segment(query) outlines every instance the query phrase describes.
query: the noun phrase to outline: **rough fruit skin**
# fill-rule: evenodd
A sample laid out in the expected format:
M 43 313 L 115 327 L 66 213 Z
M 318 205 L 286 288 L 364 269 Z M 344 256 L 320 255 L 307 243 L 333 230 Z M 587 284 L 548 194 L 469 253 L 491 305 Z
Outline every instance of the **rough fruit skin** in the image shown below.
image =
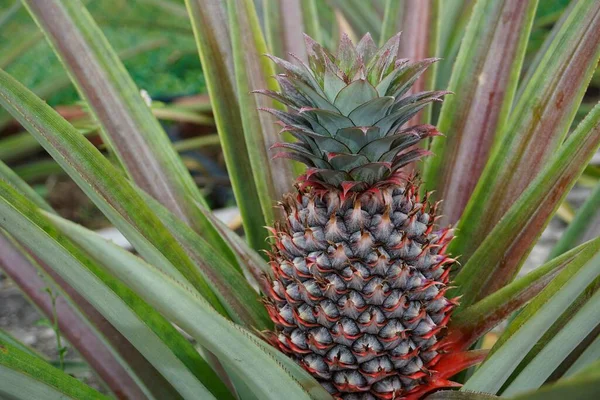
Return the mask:
M 295 359 L 327 388 L 334 397 L 341 399 L 397 399 L 418 391 L 436 376 L 435 366 L 442 355 L 439 346 L 439 339 L 457 301 L 445 298 L 450 267 L 455 261 L 444 253 L 452 235 L 449 229 L 435 230 L 435 205 L 431 208 L 425 198 L 420 201 L 416 185 L 404 179 L 365 191 L 345 193 L 341 190 L 320 190 L 313 187 L 299 188 L 297 194 L 287 196 L 282 203 L 286 221 L 273 229 L 276 244 L 271 255 L 271 265 L 274 276 L 267 306 L 277 329 L 270 340 L 284 352 Z

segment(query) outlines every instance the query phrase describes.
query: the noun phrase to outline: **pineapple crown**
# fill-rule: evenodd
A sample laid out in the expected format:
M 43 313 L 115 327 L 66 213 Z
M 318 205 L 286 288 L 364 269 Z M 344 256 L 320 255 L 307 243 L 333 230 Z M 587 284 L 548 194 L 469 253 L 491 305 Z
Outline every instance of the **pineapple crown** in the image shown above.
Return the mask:
M 427 155 L 428 151 L 414 147 L 420 140 L 440 134 L 435 127 L 428 125 L 403 127 L 413 116 L 429 103 L 441 100 L 447 91 L 429 91 L 407 94 L 418 77 L 438 58 L 431 58 L 412 63 L 398 57 L 400 34 L 394 35 L 382 48 L 378 49 L 370 35 L 366 34 L 355 47 L 348 35 L 343 35 L 335 56 L 305 34 L 309 66 L 290 53 L 296 63 L 292 63 L 273 56 L 268 56 L 286 72 L 275 76 L 282 91 L 259 90 L 255 92 L 271 97 L 287 106 L 287 112 L 271 109 L 264 109 L 277 117 L 284 133 L 288 132 L 299 141 L 292 143 L 277 143 L 272 147 L 280 150 L 274 157 L 283 157 L 302 162 L 308 166 L 307 173 L 299 178 L 302 186 L 349 191 L 362 191 L 374 186 L 397 182 L 400 168 Z

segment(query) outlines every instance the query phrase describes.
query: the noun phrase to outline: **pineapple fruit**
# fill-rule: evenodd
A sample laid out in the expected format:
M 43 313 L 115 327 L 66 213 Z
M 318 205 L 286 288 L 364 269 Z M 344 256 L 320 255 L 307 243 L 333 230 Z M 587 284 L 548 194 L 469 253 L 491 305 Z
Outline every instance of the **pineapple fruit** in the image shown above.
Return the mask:
M 286 105 L 289 111 L 267 110 L 276 116 L 284 131 L 294 136 L 298 142 L 277 144 L 277 157 L 285 157 L 305 163 L 309 169 L 297 180 L 297 193 L 287 195 L 281 203 L 286 218 L 272 229 L 275 241 L 270 262 L 274 275 L 266 304 L 277 331 L 270 335 L 271 342 L 302 365 L 336 398 L 348 400 L 416 398 L 435 388 L 453 385 L 436 369 L 445 356 L 442 337 L 457 299 L 445 298 L 450 270 L 455 260 L 445 253 L 453 231 L 435 228 L 437 204 L 429 205 L 426 195 L 420 198 L 417 178 L 403 173 L 400 169 L 428 154 L 416 144 L 439 133 L 433 126 L 423 125 L 404 128 L 405 123 L 427 104 L 440 100 L 448 92 L 434 91 L 408 94 L 413 83 L 436 58 L 413 63 L 398 57 L 399 35 L 394 36 L 379 50 L 370 36 L 366 34 L 355 47 L 347 36 L 343 36 L 335 56 L 306 36 L 309 65 L 272 58 L 286 73 L 276 76 L 282 92 L 258 91 Z

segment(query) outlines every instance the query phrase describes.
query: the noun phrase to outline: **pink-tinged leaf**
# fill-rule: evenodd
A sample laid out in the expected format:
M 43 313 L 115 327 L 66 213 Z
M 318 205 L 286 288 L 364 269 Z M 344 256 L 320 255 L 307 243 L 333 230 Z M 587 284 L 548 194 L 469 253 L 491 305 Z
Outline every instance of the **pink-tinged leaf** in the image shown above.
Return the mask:
M 491 156 L 458 224 L 459 238 L 450 246 L 453 253 L 462 255 L 464 260 L 468 260 L 502 218 L 519 197 L 539 175 L 551 158 L 559 151 L 600 57 L 600 2 L 593 0 L 578 1 L 549 47 L 518 101 L 513 105 L 511 114 L 491 152 Z M 535 231 L 530 231 L 529 236 L 536 236 Z
M 245 234 L 252 248 L 263 249 L 267 248 L 265 224 L 267 225 L 252 171 L 245 138 L 233 67 L 233 56 L 229 26 L 223 2 L 207 0 L 185 0 L 192 25 L 211 101 L 215 121 L 220 138 L 224 156 L 235 197 L 242 217 Z
M 204 198 L 160 124 L 145 101 L 116 53 L 111 47 L 102 32 L 80 0 L 65 1 L 57 0 L 25 0 L 25 4 L 68 71 L 74 84 L 89 106 L 102 128 L 101 132 L 104 140 L 116 155 L 131 179 L 207 239 L 233 262 L 235 259 L 220 237 L 191 203 L 190 198 L 205 203 Z
M 129 368 L 140 374 L 144 383 L 152 393 L 168 396 L 176 395 L 172 388 L 142 355 L 111 325 L 84 299 L 55 274 L 51 277 L 42 278 L 40 274 L 52 272 L 48 267 L 29 258 L 24 253 L 24 249 L 19 246 L 4 233 L 0 233 L 0 267 L 38 309 L 51 321 L 56 315 L 60 332 L 71 345 L 76 349 L 114 394 L 121 398 L 136 399 L 146 399 L 145 395 L 124 366 L 116 359 L 103 340 L 105 340 L 116 350 L 127 363 Z M 46 291 L 51 280 L 63 295 L 69 296 L 73 304 L 77 304 L 79 314 L 61 295 L 57 299 L 54 308 L 50 296 Z M 79 313 L 84 316 L 89 321 L 85 323 Z M 89 323 L 98 330 L 93 331 Z M 98 335 L 98 331 L 103 335 L 104 339 Z
M 535 13 L 537 1 L 504 0 L 490 2 L 480 1 L 475 8 L 454 67 L 449 88 L 455 94 L 446 98 L 442 106 L 438 127 L 446 136 L 433 139 L 432 150 L 435 155 L 427 160 L 424 179 L 427 190 L 436 190 L 436 197 L 444 199 L 442 225 L 453 224 L 457 222 L 475 187 L 489 156 L 492 145 L 505 124 L 515 92 L 527 42 Z
M 8 110 L 41 144 L 107 217 L 125 236 L 143 257 L 160 265 L 179 280 L 188 281 L 211 302 L 214 307 L 225 315 L 225 310 L 211 287 L 202 276 L 197 265 L 192 261 L 178 242 L 136 191 L 135 186 L 83 136 L 54 110 L 7 74 L 0 70 L 0 104 Z
M 202 358 L 190 342 L 179 333 L 172 324 L 152 308 L 120 281 L 107 272 L 107 266 L 97 259 L 99 255 L 110 251 L 91 248 L 83 249 L 58 230 L 55 224 L 66 221 L 54 214 L 41 211 L 30 201 L 0 179 L 0 227 L 4 229 L 24 247 L 55 272 L 52 277 L 60 276 L 79 296 L 72 301 L 83 298 L 126 338 L 170 384 L 182 397 L 189 397 L 196 392 L 200 397 L 214 392 L 217 398 L 231 398 L 227 389 L 209 365 Z M 128 254 L 125 250 L 111 244 L 115 249 Z M 95 233 L 79 228 L 88 234 L 95 235 Z M 166 398 L 173 398 L 168 393 Z
M 437 42 L 437 20 L 438 16 L 439 2 L 435 1 L 405 0 L 402 15 L 402 21 L 400 25 L 402 32 L 398 53 L 399 58 L 406 58 L 415 62 L 434 57 L 436 52 Z M 409 91 L 407 95 L 434 89 L 436 63 L 433 66 L 422 74 Z M 431 111 L 430 105 L 409 120 L 405 126 L 409 126 L 429 123 Z
M 254 5 L 253 0 L 229 0 L 228 9 L 234 59 L 235 75 L 244 136 L 247 146 L 251 169 L 264 216 L 267 224 L 272 225 L 277 218 L 274 213 L 274 207 L 284 194 L 290 192 L 295 179 L 291 164 L 285 160 L 272 158 L 269 149 L 282 140 L 272 115 L 265 112 L 259 112 L 258 108 L 273 107 L 273 100 L 268 97 L 257 95 L 250 92 L 268 87 L 268 83 L 278 85 L 274 79 L 267 80 L 275 74 L 273 63 L 263 55 L 267 50 Z
M 600 251 L 600 238 L 578 247 L 547 263 L 467 308 L 457 310 L 454 315 L 449 326 L 449 333 L 444 340 L 453 350 L 467 350 L 476 340 L 509 316 L 515 311 L 521 308 L 541 291 L 559 273 L 571 263 L 589 259 L 594 254 Z
M 533 181 L 525 192 L 520 196 L 502 219 L 495 227 L 456 276 L 455 282 L 463 296 L 462 301 L 463 306 L 468 306 L 501 288 L 512 281 L 554 213 L 585 167 L 596 151 L 600 142 L 600 103 L 590 113 L 558 150 L 547 165 Z
M 265 34 L 270 53 L 278 57 L 286 59 L 290 59 L 290 52 L 305 62 L 307 59 L 307 55 L 304 43 L 303 34 L 306 30 L 304 25 L 305 21 L 303 14 L 306 6 L 307 0 L 263 0 L 265 27 Z

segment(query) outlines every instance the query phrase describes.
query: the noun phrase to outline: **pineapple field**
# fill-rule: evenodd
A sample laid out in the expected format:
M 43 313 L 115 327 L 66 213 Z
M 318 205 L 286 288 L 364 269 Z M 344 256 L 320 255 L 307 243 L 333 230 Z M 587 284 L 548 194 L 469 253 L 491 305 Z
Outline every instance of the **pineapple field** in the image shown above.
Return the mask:
M 583 400 L 600 398 L 600 3 L 594 0 L 7 0 L 0 12 L 0 399 L 232 399 L 441 400 L 446 399 Z

